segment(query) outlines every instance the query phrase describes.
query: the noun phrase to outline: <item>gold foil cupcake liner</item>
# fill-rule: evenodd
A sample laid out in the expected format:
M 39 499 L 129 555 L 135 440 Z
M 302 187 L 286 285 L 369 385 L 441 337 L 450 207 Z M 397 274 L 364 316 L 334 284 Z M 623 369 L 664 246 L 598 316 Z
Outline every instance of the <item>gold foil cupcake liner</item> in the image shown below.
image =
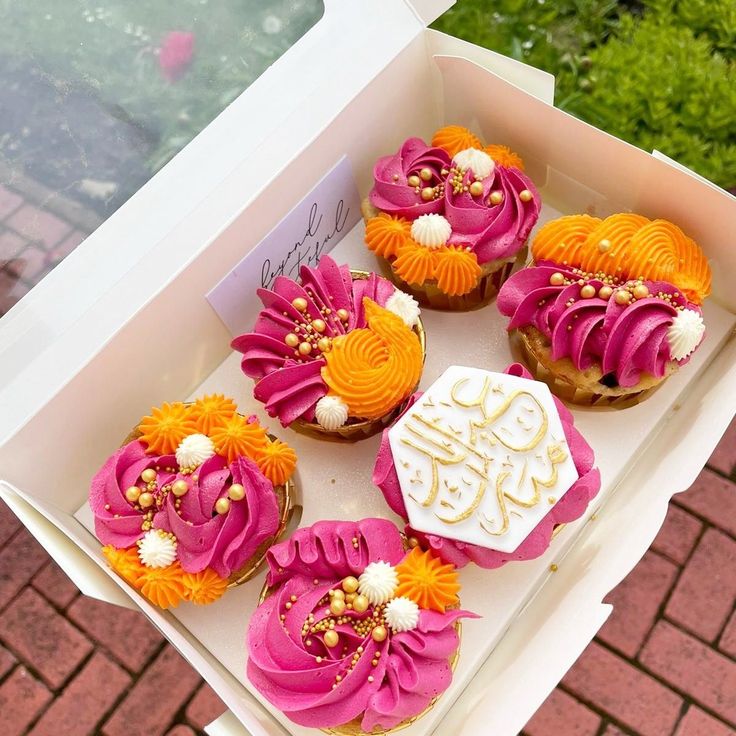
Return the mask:
M 377 419 L 359 421 L 346 424 L 334 430 L 329 430 L 316 423 L 298 419 L 291 423 L 289 427 L 302 434 L 318 439 L 340 442 L 355 442 L 369 437 L 381 432 L 395 420 L 404 408 L 406 400 L 385 415 Z M 423 356 L 423 361 L 426 360 L 426 334 L 420 317 L 413 330 L 420 342 Z M 362 280 L 370 277 L 370 272 L 355 270 L 351 270 L 352 280 Z M 409 396 L 418 389 L 418 384 L 411 390 Z
M 546 383 L 554 395 L 571 404 L 596 408 L 609 408 L 622 409 L 636 405 L 650 396 L 658 388 L 659 383 L 651 387 L 640 390 L 618 395 L 610 395 L 598 393 L 576 385 L 565 375 L 555 368 L 555 361 L 537 351 L 528 336 L 521 330 L 515 330 L 514 342 L 518 349 L 526 366 L 536 380 Z
M 390 729 L 374 729 L 370 731 L 363 730 L 361 726 L 362 714 L 349 722 L 338 726 L 318 729 L 323 732 L 335 736 L 385 736 L 406 729 L 432 710 L 438 700 L 442 697 L 442 692 L 432 699 L 427 707 L 418 714 L 406 719 Z M 458 647 L 448 661 L 451 670 L 454 674 L 460 655 L 460 645 L 462 634 L 462 623 L 458 620 L 454 625 L 458 638 Z M 274 592 L 275 588 L 265 583 L 259 597 L 259 606 Z M 402 532 L 406 550 L 410 549 L 408 541 Z
M 279 526 L 275 533 L 264 541 L 256 550 L 252 556 L 237 570 L 228 577 L 228 588 L 234 588 L 246 582 L 255 576 L 265 560 L 268 549 L 276 543 L 283 536 L 290 524 L 296 510 L 300 508 L 298 504 L 298 490 L 292 475 L 283 485 L 274 486 L 274 493 L 277 499 L 279 514 Z M 142 434 L 137 427 L 128 434 L 121 446 L 122 447 L 139 438 Z M 270 442 L 274 442 L 277 438 L 268 432 L 267 436 Z M 184 402 L 188 405 L 192 402 Z
M 504 282 L 508 279 L 516 262 L 516 257 L 510 260 L 488 264 L 489 268 L 484 267 L 483 272 L 475 287 L 465 294 L 458 296 L 450 296 L 443 292 L 437 285 L 436 281 L 430 280 L 421 285 L 407 283 L 395 272 L 391 263 L 386 259 L 379 257 L 384 271 L 399 288 L 412 296 L 423 306 L 446 311 L 470 311 L 484 306 L 494 299 Z M 526 255 L 526 247 L 522 251 L 524 259 Z

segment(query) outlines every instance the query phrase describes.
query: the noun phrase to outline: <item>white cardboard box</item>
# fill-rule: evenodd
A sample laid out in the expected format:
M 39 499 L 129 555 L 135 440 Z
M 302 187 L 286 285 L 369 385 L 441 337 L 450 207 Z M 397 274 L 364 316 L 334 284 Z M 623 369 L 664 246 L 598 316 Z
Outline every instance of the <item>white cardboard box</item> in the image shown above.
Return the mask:
M 467 123 L 486 139 L 506 143 L 520 152 L 545 201 L 544 219 L 565 212 L 631 210 L 676 221 L 704 247 L 714 266 L 714 293 L 707 305 L 708 338 L 691 363 L 642 406 L 614 413 L 575 410 L 577 422 L 595 449 L 604 475 L 603 491 L 584 519 L 569 526 L 540 561 L 509 565 L 497 571 L 463 570 L 464 604 L 487 614 L 482 624 L 467 624 L 455 683 L 431 713 L 406 730 L 406 734 L 516 734 L 604 622 L 611 608 L 600 601 L 636 564 L 661 525 L 671 494 L 689 488 L 735 411 L 736 297 L 726 286 L 736 277 L 736 254 L 728 241 L 736 223 L 736 205 L 729 195 L 661 157 L 646 154 L 552 108 L 552 78 L 493 53 L 424 28 L 448 3 L 327 1 L 324 18 L 172 162 L 11 311 L 0 332 L 0 494 L 85 593 L 120 604 L 139 607 L 218 692 L 233 713 L 212 726 L 211 733 L 306 734 L 263 705 L 244 685 L 242 636 L 263 575 L 210 607 L 160 612 L 107 571 L 83 512 L 90 477 L 150 405 L 214 388 L 234 394 L 241 406 L 257 409 L 228 345 L 229 336 L 203 296 L 279 221 L 344 153 L 350 156 L 361 193 L 368 191 L 373 161 L 411 135 L 429 136 L 441 123 Z M 369 493 L 370 460 L 377 440 L 364 441 L 331 461 L 325 446 L 277 429 L 300 450 L 305 524 L 318 519 L 324 483 L 336 476 L 352 488 L 334 517 L 392 516 L 377 492 Z M 509 361 L 502 320 L 492 304 L 471 319 L 480 336 L 462 355 L 468 363 L 501 369 Z M 440 373 L 463 315 L 426 312 L 430 350 L 424 385 Z M 357 265 L 371 265 L 359 224 L 335 251 Z

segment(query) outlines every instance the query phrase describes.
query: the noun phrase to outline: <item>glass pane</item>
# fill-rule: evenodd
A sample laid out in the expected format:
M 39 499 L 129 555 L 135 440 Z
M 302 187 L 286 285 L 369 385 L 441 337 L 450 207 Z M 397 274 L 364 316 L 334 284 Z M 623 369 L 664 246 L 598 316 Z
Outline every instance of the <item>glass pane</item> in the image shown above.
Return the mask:
M 142 3 L 131 0 L 0 0 L 0 317 L 136 191 L 265 70 L 318 21 L 323 12 L 323 0 L 151 0 Z

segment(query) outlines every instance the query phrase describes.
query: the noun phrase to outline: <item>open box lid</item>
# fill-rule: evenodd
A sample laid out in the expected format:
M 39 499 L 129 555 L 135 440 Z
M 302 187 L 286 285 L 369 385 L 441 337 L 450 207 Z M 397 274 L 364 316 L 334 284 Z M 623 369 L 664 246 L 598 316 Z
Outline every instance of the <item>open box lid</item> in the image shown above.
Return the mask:
M 4 317 L 0 326 L 0 447 L 101 349 L 103 345 L 226 225 L 231 213 L 246 204 L 312 140 L 358 92 L 435 19 L 451 5 L 453 0 L 381 0 L 372 4 L 354 0 L 325 0 L 323 17 L 313 27 L 172 160 Z M 185 227 L 188 217 L 235 168 L 252 160 L 250 178 L 198 218 L 198 227 Z M 155 250 L 166 253 L 171 264 L 170 273 L 152 272 L 129 277 L 134 268 Z M 529 71 L 531 85 L 551 97 L 552 79 L 543 72 Z M 525 67 L 519 63 L 503 59 L 503 68 Z

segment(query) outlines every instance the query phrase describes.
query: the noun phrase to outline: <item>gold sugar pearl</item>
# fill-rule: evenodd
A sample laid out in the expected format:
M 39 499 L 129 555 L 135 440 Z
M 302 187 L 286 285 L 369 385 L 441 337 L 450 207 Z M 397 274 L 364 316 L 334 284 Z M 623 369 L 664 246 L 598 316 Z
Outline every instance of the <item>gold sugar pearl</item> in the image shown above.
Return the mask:
M 607 252 L 612 246 L 611 241 L 607 239 L 603 239 L 598 243 L 598 248 L 601 253 Z
M 286 345 L 293 348 L 297 347 L 300 341 L 299 336 L 293 333 L 288 333 L 284 339 Z
M 352 602 L 353 609 L 358 613 L 362 613 L 366 611 L 369 606 L 369 602 L 367 597 L 362 595 L 357 595 Z
M 387 629 L 383 626 L 379 625 L 374 628 L 372 632 L 372 637 L 375 642 L 380 642 L 384 641 L 387 637 Z
M 613 293 L 613 289 L 607 285 L 603 285 L 600 289 L 598 293 L 599 297 L 607 301 Z
M 141 494 L 141 489 L 137 486 L 132 486 L 125 490 L 125 497 L 129 502 L 134 503 L 138 501 Z
M 302 297 L 296 297 L 292 302 L 292 306 L 299 311 L 302 312 L 307 311 L 308 303 L 306 299 Z
M 633 292 L 633 296 L 637 299 L 643 299 L 649 296 L 650 294 L 649 290 L 647 286 L 643 284 L 639 284 L 634 287 Z
M 333 648 L 338 645 L 339 641 L 339 635 L 333 630 L 327 630 L 324 635 L 324 642 L 329 648 Z
M 301 342 L 298 347 L 298 351 L 300 354 L 305 356 L 310 354 L 312 351 L 312 345 L 308 342 Z
M 147 508 L 153 505 L 154 501 L 154 497 L 152 493 L 147 491 L 140 494 L 138 501 L 139 505 L 143 508 Z
M 336 616 L 340 616 L 344 613 L 346 609 L 346 605 L 344 600 L 338 597 L 334 597 L 330 604 L 329 608 L 331 613 Z
M 491 205 L 498 205 L 503 202 L 504 196 L 501 191 L 495 191 L 490 194 L 489 200 Z
M 230 510 L 231 504 L 230 499 L 226 498 L 219 498 L 215 504 L 215 509 L 217 513 L 222 515 L 226 514 Z
M 430 187 L 426 187 L 421 190 L 421 196 L 422 200 L 427 201 L 431 201 L 434 197 L 435 192 L 434 188 Z
M 329 352 L 332 347 L 332 343 L 329 337 L 323 337 L 318 340 L 317 344 L 317 348 L 322 352 Z
M 187 494 L 189 490 L 189 487 L 186 481 L 180 479 L 176 481 L 172 484 L 171 489 L 172 493 L 177 497 L 181 497 Z
M 146 483 L 150 483 L 156 480 L 156 472 L 153 468 L 149 468 L 144 470 L 141 474 L 141 479 Z
M 475 181 L 470 185 L 469 189 L 471 196 L 481 196 L 483 193 L 483 185 L 480 181 Z
M 420 173 L 420 177 L 424 182 L 429 181 L 431 180 L 433 175 L 431 169 L 426 167 L 421 169 Z
M 519 197 L 522 202 L 530 202 L 533 197 L 532 193 L 529 189 L 525 189 L 520 192 Z
M 410 537 L 408 540 L 408 544 L 411 549 L 415 548 L 419 546 L 419 540 L 415 537 Z
M 359 583 L 357 579 L 353 576 L 349 576 L 344 578 L 341 584 L 343 590 L 347 593 L 355 593 L 358 589 Z
M 315 331 L 321 333 L 325 331 L 326 327 L 326 323 L 321 319 L 316 319 L 312 321 L 311 325 Z
M 228 495 L 230 499 L 234 501 L 238 501 L 242 500 L 245 496 L 245 489 L 241 484 L 233 483 L 228 490 Z
M 615 302 L 620 305 L 626 305 L 630 303 L 631 297 L 630 293 L 624 289 L 620 289 L 616 291 L 615 298 Z
M 419 176 L 415 175 L 412 175 L 408 177 L 407 182 L 410 187 L 417 187 L 421 185 L 421 180 Z
M 559 272 L 554 272 L 550 277 L 549 281 L 551 285 L 555 286 L 559 286 L 564 284 L 565 279 L 563 274 Z
M 349 320 L 349 312 L 345 309 L 338 309 L 337 312 L 337 316 L 341 321 L 346 322 Z
M 589 284 L 587 284 L 581 288 L 580 294 L 582 298 L 586 298 L 586 299 L 594 297 L 596 293 L 595 287 Z
M 330 590 L 329 592 L 330 596 L 334 599 L 338 599 L 343 600 L 345 599 L 345 595 L 344 591 L 339 589 L 334 589 L 336 590 Z

